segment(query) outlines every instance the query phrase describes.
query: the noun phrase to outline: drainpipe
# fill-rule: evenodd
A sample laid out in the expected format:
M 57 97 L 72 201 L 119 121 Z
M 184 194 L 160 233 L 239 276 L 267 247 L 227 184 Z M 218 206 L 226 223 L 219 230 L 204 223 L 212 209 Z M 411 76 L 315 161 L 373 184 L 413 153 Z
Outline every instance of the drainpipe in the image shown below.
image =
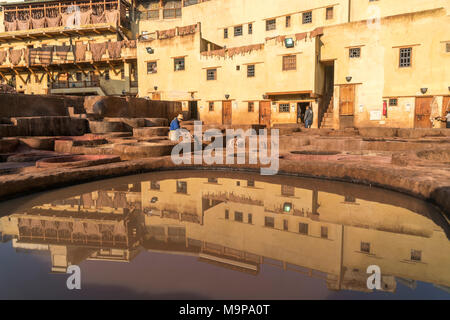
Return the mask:
M 351 22 L 351 8 L 352 0 L 348 0 L 348 22 Z

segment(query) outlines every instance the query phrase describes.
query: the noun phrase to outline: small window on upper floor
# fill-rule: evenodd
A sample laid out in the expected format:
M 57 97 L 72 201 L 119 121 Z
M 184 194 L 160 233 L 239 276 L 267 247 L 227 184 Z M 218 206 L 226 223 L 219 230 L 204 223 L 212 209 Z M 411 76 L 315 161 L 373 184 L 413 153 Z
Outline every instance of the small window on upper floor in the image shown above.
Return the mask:
M 307 11 L 309 12 L 304 12 L 302 15 L 302 23 L 305 24 L 312 23 L 312 11 Z
M 228 28 L 225 28 L 224 31 L 224 39 L 227 39 L 228 37 Z
M 243 29 L 242 25 L 238 26 L 235 26 L 234 29 L 234 35 L 235 37 L 240 36 L 244 35 L 243 34 Z
M 180 71 L 185 70 L 185 58 L 183 57 L 181 58 L 175 58 L 174 61 L 174 70 L 176 71 Z
M 422 259 L 422 253 L 421 251 L 412 249 L 411 252 L 411 260 L 414 261 L 421 261 Z
M 330 7 L 326 8 L 326 20 L 330 20 L 333 19 L 334 13 L 334 9 L 333 7 Z
M 152 180 L 154 181 L 151 181 L 150 185 L 150 189 L 153 190 L 160 190 L 160 185 L 159 181 Z
M 282 70 L 285 71 L 292 70 L 296 70 L 296 55 L 286 55 L 288 56 L 283 56 L 282 66 Z
M 247 77 L 255 77 L 255 65 L 247 65 Z
M 177 189 L 177 193 L 187 194 L 187 182 L 183 181 L 177 181 L 176 187 Z
M 252 34 L 253 32 L 253 25 L 254 24 L 250 23 L 248 25 L 248 34 Z
M 207 72 L 207 80 L 216 80 L 217 78 L 217 69 L 208 69 Z
M 290 111 L 290 108 L 289 103 L 280 103 L 279 106 L 279 112 L 282 113 L 286 113 Z
M 370 253 L 370 243 L 365 242 L 361 242 L 360 247 L 360 251 L 366 253 Z
M 446 45 L 446 52 L 449 53 L 450 53 L 450 42 L 447 42 Z
M 254 112 L 254 102 L 248 102 L 248 112 Z
M 276 28 L 276 19 L 269 19 L 271 20 L 266 20 L 266 31 L 275 30 Z
M 350 48 L 349 51 L 349 57 L 352 58 L 360 58 L 361 54 L 361 48 Z
M 291 16 L 286 16 L 286 19 L 285 24 L 286 28 L 289 28 L 291 25 Z
M 412 52 L 412 48 L 410 47 L 408 48 L 400 48 L 399 57 L 399 67 L 410 67 L 411 65 Z
M 389 106 L 398 106 L 398 99 L 396 98 L 390 98 L 389 101 Z
M 235 221 L 242 222 L 243 222 L 243 213 L 241 212 L 237 212 L 236 210 L 235 215 Z
M 209 102 L 209 110 L 210 112 L 214 111 L 214 102 Z
M 147 62 L 147 74 L 152 74 L 157 73 L 157 62 L 155 61 L 151 62 Z

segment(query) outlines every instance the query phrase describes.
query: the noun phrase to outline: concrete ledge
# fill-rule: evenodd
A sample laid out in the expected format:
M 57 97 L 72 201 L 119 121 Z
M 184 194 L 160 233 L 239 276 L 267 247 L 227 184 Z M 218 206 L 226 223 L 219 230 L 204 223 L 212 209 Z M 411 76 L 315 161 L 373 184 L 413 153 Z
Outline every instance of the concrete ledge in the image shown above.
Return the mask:
M 432 202 L 441 208 L 449 219 L 450 215 L 450 184 L 449 173 L 443 174 L 442 170 L 435 170 L 428 168 L 408 168 L 375 164 L 353 162 L 349 163 L 333 161 L 296 161 L 280 159 L 280 167 L 279 174 L 326 179 L 356 183 L 379 187 L 408 194 Z M 162 157 L 127 161 L 83 168 L 46 170 L 19 174 L 0 176 L 0 200 L 18 197 L 32 192 L 45 191 L 55 188 L 115 177 L 155 171 L 193 169 L 201 169 L 212 170 L 217 169 L 255 171 L 259 172 L 259 165 L 186 165 L 178 166 L 173 164 L 170 157 Z

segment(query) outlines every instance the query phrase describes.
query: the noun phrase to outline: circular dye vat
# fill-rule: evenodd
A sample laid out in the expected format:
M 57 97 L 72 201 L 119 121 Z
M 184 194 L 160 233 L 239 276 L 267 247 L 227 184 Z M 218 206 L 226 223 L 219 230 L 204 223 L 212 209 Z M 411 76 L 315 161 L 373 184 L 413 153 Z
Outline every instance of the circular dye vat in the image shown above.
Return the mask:
M 98 165 L 120 161 L 120 157 L 116 156 L 106 155 L 70 155 L 68 156 L 56 157 L 38 160 L 36 163 L 36 168 L 52 168 L 75 167 L 85 167 Z
M 292 154 L 299 155 L 309 155 L 320 156 L 324 156 L 337 155 L 342 153 L 338 151 L 291 151 Z
M 263 176 L 255 173 L 194 170 L 151 173 L 99 181 L 32 195 L 1 203 L 0 234 L 0 259 L 6 266 L 0 269 L 0 299 L 24 298 L 93 299 L 109 298 L 174 299 L 449 299 L 450 273 L 450 228 L 447 219 L 432 205 L 407 195 L 362 185 L 288 176 Z M 66 289 L 67 267 L 74 264 L 80 267 L 82 275 L 81 290 L 75 293 Z M 367 290 L 367 267 L 375 264 L 381 267 L 381 290 Z

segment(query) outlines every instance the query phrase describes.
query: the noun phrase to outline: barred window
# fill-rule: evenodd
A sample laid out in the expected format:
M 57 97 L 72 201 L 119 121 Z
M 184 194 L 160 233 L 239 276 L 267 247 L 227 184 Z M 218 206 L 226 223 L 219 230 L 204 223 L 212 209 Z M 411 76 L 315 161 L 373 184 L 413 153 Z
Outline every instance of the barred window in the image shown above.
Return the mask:
M 289 110 L 289 103 L 280 103 L 279 106 L 279 112 L 289 112 L 290 108 Z
M 227 208 L 225 211 L 225 219 L 229 219 L 229 211 Z
M 302 23 L 305 24 L 312 23 L 312 11 L 307 11 L 309 12 L 304 12 L 302 15 Z
M 253 32 L 253 27 L 252 23 L 249 23 L 248 26 L 248 34 L 252 34 Z
M 255 75 L 255 65 L 248 65 L 247 68 L 247 77 L 254 77 Z
M 225 28 L 224 31 L 224 39 L 228 38 L 228 28 Z
M 147 62 L 147 74 L 152 74 L 157 73 L 157 62 L 155 61 L 151 62 Z
M 241 212 L 237 212 L 236 210 L 235 215 L 235 221 L 242 222 L 243 222 L 243 213 Z
M 392 99 L 389 99 L 389 106 L 397 106 L 398 104 L 398 99 L 394 98 L 390 98 Z
M 321 238 L 327 239 L 328 237 L 328 227 L 324 226 L 321 226 Z
M 307 235 L 308 233 L 308 224 L 306 223 L 299 223 L 299 233 L 302 234 Z
M 283 71 L 294 70 L 296 70 L 296 55 L 290 55 L 286 56 L 283 56 Z
M 352 58 L 359 58 L 361 54 L 361 48 L 350 48 L 349 51 L 349 57 Z
M 412 48 L 400 48 L 400 57 L 399 66 L 402 67 L 410 67 L 411 65 Z
M 214 111 L 214 102 L 209 102 L 209 110 L 210 112 Z
M 177 193 L 187 194 L 187 182 L 183 181 L 177 181 L 176 187 L 177 189 Z
M 181 58 L 175 58 L 174 61 L 174 70 L 176 71 L 180 71 L 185 70 L 185 58 L 183 57 Z
M 152 190 L 160 190 L 160 185 L 159 181 L 151 181 L 150 188 Z
M 265 226 L 267 227 L 274 228 L 274 218 L 272 217 L 267 217 L 266 215 L 265 220 Z
M 207 72 L 207 80 L 216 80 L 217 78 L 217 69 L 208 69 Z
M 370 243 L 365 242 L 361 242 L 360 247 L 360 251 L 366 253 L 370 253 Z
M 411 260 L 414 261 L 421 261 L 421 253 L 422 253 L 421 251 L 412 249 L 411 252 Z
M 248 102 L 248 112 L 254 112 L 254 102 Z
M 266 31 L 275 30 L 276 28 L 276 19 L 272 19 L 270 20 L 266 20 Z
M 285 24 L 286 28 L 289 28 L 291 25 L 291 16 L 286 16 L 286 19 Z
M 446 43 L 446 52 L 449 53 L 450 51 L 450 42 Z
M 255 181 L 253 180 L 247 180 L 247 187 L 254 187 L 255 185 Z
M 237 36 L 242 36 L 243 34 L 243 29 L 242 25 L 240 26 L 235 26 L 234 29 L 234 34 L 235 38 Z

